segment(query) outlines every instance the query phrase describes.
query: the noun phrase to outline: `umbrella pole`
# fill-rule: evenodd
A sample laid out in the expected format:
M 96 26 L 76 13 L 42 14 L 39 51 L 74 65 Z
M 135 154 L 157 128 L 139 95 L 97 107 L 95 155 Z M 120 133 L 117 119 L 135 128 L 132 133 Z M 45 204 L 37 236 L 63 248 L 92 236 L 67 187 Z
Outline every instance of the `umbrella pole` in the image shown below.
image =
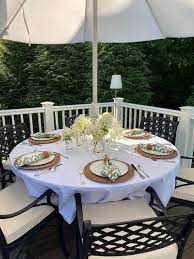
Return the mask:
M 92 89 L 93 95 L 93 100 L 91 110 L 91 114 L 94 118 L 95 117 L 99 114 L 99 110 L 97 92 L 98 73 L 98 0 L 93 0 L 93 35 L 92 56 L 92 81 L 93 91 Z

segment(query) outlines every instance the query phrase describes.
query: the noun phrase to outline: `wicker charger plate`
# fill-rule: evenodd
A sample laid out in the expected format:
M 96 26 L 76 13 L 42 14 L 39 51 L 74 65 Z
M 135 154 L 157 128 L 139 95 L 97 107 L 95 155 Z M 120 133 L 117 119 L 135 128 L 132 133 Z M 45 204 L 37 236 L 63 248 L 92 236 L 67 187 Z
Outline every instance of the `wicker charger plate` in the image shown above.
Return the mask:
M 128 172 L 125 174 L 117 178 L 114 182 L 105 177 L 103 177 L 93 174 L 90 169 L 91 164 L 95 163 L 93 162 L 101 161 L 102 159 L 99 160 L 96 160 L 91 162 L 85 166 L 83 172 L 87 178 L 88 178 L 93 181 L 103 183 L 110 183 L 115 184 L 113 183 L 118 183 L 126 181 L 134 175 L 134 169 L 128 164 L 122 161 L 119 162 L 125 163 L 128 167 Z
M 30 170 L 41 169 L 49 167 L 51 167 L 56 164 L 60 161 L 60 154 L 56 153 L 54 155 L 55 157 L 52 161 L 45 164 L 40 165 L 36 165 L 26 166 L 20 167 L 20 169 Z M 15 158 L 14 164 L 16 163 L 17 159 L 21 158 L 23 156 L 18 157 L 16 160 Z
M 30 137 L 29 137 L 28 141 L 33 144 L 45 144 L 54 143 L 60 141 L 62 137 L 61 135 L 58 136 L 52 139 L 46 140 L 35 140 Z
M 122 133 L 123 137 L 130 139 L 142 139 L 150 137 L 151 135 L 149 132 L 145 131 L 144 130 L 145 134 L 146 135 L 139 136 L 135 135 L 137 136 L 133 135 L 129 135 L 126 133 L 130 130 L 124 130 Z
M 149 154 L 145 152 L 138 146 L 136 148 L 136 152 L 141 155 L 149 158 L 158 159 L 169 159 L 174 158 L 177 156 L 177 152 L 175 149 L 174 152 L 172 154 L 166 155 L 161 155 Z

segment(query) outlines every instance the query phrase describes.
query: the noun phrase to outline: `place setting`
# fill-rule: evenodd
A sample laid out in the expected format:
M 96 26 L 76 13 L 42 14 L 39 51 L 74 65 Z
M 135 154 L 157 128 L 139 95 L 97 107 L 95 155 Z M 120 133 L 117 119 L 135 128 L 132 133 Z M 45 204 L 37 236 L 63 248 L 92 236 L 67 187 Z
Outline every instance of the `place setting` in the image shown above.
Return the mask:
M 135 149 L 136 153 L 142 156 L 149 158 L 154 161 L 162 161 L 175 163 L 175 160 L 169 160 L 177 157 L 177 151 L 171 146 L 163 144 L 155 143 L 148 143 L 146 144 L 138 144 Z
M 84 176 L 93 181 L 101 183 L 120 183 L 129 180 L 134 174 L 134 168 L 129 164 L 123 161 L 113 158 L 108 157 L 110 156 L 104 156 L 104 158 L 95 160 L 90 162 L 86 165 L 85 165 L 83 170 L 80 174 L 80 180 L 82 184 L 84 182 L 83 177 Z
M 34 176 L 37 176 L 48 173 L 53 172 L 57 169 L 56 168 L 62 165 L 62 163 L 60 163 L 60 154 L 55 152 L 47 151 L 39 151 L 35 150 L 35 151 L 25 154 L 22 155 L 18 157 L 14 160 L 14 164 L 16 168 L 28 171 L 29 170 L 36 170 L 41 169 L 45 169 L 47 170 L 35 173 L 34 172 Z
M 29 142 L 29 143 L 37 145 L 42 144 L 46 144 L 58 142 L 62 140 L 62 135 L 57 132 L 51 132 L 53 133 L 48 132 L 44 133 L 39 132 L 32 134 L 31 134 L 28 140 Z
M 136 128 L 132 129 L 126 129 L 122 131 L 122 136 L 127 139 L 146 139 L 152 137 L 152 134 L 142 129 Z

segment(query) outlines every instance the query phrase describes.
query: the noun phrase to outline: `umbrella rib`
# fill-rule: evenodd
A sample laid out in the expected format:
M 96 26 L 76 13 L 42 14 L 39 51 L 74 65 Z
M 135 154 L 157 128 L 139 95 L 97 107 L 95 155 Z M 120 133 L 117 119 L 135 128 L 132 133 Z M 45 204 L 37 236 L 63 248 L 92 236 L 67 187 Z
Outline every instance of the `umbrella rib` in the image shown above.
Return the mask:
M 0 38 L 12 23 L 15 19 L 21 9 L 27 0 L 23 0 L 22 4 L 21 1 L 18 7 L 17 7 L 15 11 L 11 16 L 3 29 L 0 33 Z
M 154 18 L 154 19 L 156 23 L 163 38 L 165 39 L 167 37 L 165 37 L 163 32 L 161 28 L 157 18 L 153 11 L 151 4 L 150 5 L 149 0 L 145 0 L 145 1 L 147 4 L 148 8 L 149 8 L 153 18 Z
M 31 46 L 30 35 L 29 27 L 28 26 L 26 16 L 25 17 L 24 5 L 21 5 L 22 6 L 22 10 L 24 22 L 28 36 L 29 46 Z M 21 4 L 21 2 L 19 3 Z

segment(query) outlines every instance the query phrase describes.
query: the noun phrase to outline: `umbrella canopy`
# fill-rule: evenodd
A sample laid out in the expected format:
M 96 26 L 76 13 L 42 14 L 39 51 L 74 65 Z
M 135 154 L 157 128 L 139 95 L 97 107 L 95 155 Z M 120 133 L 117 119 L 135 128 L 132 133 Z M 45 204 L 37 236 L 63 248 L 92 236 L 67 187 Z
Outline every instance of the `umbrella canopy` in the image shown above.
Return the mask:
M 60 44 L 81 42 L 88 41 L 92 41 L 93 4 L 92 0 L 23 0 L 0 0 L 0 34 L 2 38 L 10 40 L 28 43 L 49 44 Z M 93 0 L 98 2 L 98 42 L 134 42 L 152 40 L 170 37 L 191 37 L 194 33 L 194 0 Z
M 171 37 L 190 37 L 194 36 L 194 0 L 70 0 L 0 0 L 0 38 L 31 44 L 63 44 L 89 41 L 93 42 L 93 104 L 97 105 L 97 42 L 117 43 L 122 42 L 136 42 L 160 39 Z

